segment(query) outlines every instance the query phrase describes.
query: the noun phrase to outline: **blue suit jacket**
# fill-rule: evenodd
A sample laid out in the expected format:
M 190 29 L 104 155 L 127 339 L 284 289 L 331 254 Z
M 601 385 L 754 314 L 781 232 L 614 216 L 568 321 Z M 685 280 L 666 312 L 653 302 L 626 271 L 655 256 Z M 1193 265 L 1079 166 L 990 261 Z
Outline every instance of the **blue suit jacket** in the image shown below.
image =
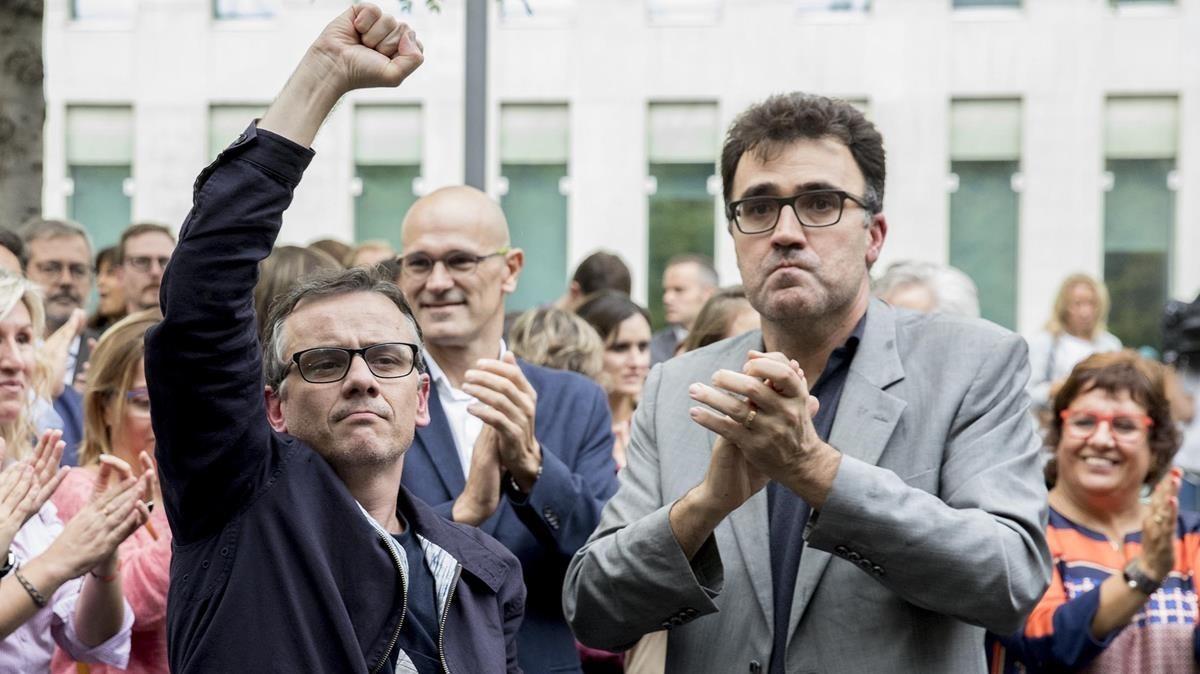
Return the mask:
M 595 529 L 603 506 L 617 490 L 616 469 L 612 456 L 611 416 L 603 389 L 579 374 L 544 368 L 520 361 L 520 368 L 538 394 L 535 418 L 535 435 L 542 449 L 543 471 L 527 498 L 506 488 L 497 512 L 480 527 L 511 550 L 521 560 L 527 589 L 526 616 L 518 634 L 518 656 L 522 670 L 532 673 L 580 671 L 572 634 L 563 617 L 561 605 L 562 583 L 569 560 Z M 402 485 L 450 519 L 453 501 L 464 489 L 465 477 L 454 439 L 435 387 L 430 387 L 430 425 L 418 429 L 405 461 Z

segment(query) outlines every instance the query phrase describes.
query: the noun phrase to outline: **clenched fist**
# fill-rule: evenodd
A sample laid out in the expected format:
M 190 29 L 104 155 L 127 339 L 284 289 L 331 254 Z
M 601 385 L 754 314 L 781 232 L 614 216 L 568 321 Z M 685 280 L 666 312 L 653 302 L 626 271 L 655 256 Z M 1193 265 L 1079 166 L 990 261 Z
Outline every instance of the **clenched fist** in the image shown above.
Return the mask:
M 423 47 L 410 27 L 369 4 L 352 6 L 333 20 L 323 31 L 307 51 L 294 73 L 257 126 L 305 146 L 311 145 L 320 126 L 341 97 L 349 91 L 360 88 L 397 86 L 423 63 Z
M 352 6 L 332 21 L 313 44 L 311 50 L 313 56 L 327 60 L 330 67 L 327 76 L 342 84 L 344 91 L 362 88 L 397 86 L 423 62 L 423 47 L 410 27 L 390 15 L 386 15 L 375 5 L 364 4 Z

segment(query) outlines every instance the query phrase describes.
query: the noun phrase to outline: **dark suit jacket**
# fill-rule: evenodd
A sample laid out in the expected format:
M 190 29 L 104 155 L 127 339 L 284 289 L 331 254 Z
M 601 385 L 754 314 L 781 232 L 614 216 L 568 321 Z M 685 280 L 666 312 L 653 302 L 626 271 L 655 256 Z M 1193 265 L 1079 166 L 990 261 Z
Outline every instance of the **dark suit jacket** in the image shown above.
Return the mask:
M 379 670 L 397 645 L 405 603 L 400 566 L 382 530 L 372 521 L 328 462 L 303 442 L 272 431 L 266 420 L 260 347 L 253 298 L 260 261 L 269 255 L 296 185 L 314 153 L 253 125 L 197 178 L 193 207 L 180 232 L 179 245 L 165 273 L 160 294 L 164 317 L 145 337 L 145 363 L 164 506 L 174 538 L 166 626 L 170 670 L 176 673 L 270 672 L 340 674 Z M 449 523 L 401 488 L 398 507 L 422 541 L 440 549 L 438 570 L 456 569 L 443 600 L 439 646 L 448 670 L 458 673 L 518 673 L 514 643 L 524 595 L 515 556 L 475 528 Z
M 84 417 L 82 396 L 69 384 L 60 395 L 54 399 L 52 405 L 62 421 L 63 441 L 66 445 L 60 464 L 66 466 L 74 466 L 78 464 L 78 455 L 79 445 L 82 441 Z M 91 350 L 88 343 L 89 339 L 99 339 L 100 333 L 88 328 L 82 333 L 74 369 L 72 373 L 72 382 L 90 358 Z
M 616 490 L 616 468 L 612 456 L 611 418 L 605 394 L 599 386 L 578 374 L 544 368 L 520 361 L 520 367 L 538 395 L 534 430 L 543 454 L 543 472 L 526 499 L 508 488 L 497 512 L 480 527 L 510 549 L 521 561 L 528 593 L 525 618 L 518 635 L 518 657 L 523 670 L 533 673 L 580 671 L 573 636 L 563 617 L 561 605 L 562 582 L 569 560 L 597 526 L 601 509 Z M 431 424 L 418 430 L 405 462 L 402 485 L 450 519 L 453 502 L 466 485 L 454 438 L 434 386 L 430 391 Z

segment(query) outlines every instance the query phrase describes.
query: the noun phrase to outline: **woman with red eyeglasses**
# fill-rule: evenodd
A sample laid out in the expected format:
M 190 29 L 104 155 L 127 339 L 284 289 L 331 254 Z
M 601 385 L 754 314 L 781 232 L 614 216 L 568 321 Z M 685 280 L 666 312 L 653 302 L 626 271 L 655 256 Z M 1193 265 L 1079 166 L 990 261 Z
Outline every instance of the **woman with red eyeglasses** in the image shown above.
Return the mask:
M 1200 563 L 1200 514 L 1178 511 L 1179 472 L 1170 468 L 1181 437 L 1170 414 L 1162 366 L 1128 351 L 1093 355 L 1076 366 L 1053 399 L 1053 415 L 1046 439 L 1054 454 L 1046 467 L 1050 506 L 1047 539 L 1053 559 L 1051 584 L 1019 633 L 998 638 L 988 637 L 992 672 L 1082 671 L 1141 672 L 1194 672 L 1200 659 L 1200 644 L 1197 640 L 1197 597 L 1194 571 Z

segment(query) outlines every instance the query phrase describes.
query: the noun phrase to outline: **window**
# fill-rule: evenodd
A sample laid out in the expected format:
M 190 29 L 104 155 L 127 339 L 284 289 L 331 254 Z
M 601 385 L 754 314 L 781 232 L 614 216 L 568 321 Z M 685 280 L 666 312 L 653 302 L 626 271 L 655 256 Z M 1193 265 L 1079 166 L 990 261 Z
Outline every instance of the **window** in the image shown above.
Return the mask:
M 66 147 L 67 173 L 72 183 L 67 209 L 70 218 L 85 225 L 91 234 L 97 249 L 116 243 L 121 233 L 131 222 L 133 139 L 132 108 L 125 106 L 72 106 L 67 109 Z
M 213 0 L 214 18 L 219 19 L 262 19 L 271 18 L 276 12 L 273 0 Z
M 953 5 L 954 9 L 967 8 L 986 7 L 991 8 L 995 7 L 1004 8 L 1021 8 L 1021 0 L 953 0 Z
M 354 191 L 355 237 L 357 241 L 387 240 L 395 250 L 400 251 L 400 224 L 417 197 L 415 186 L 421 174 L 422 140 L 422 112 L 418 105 L 359 105 L 354 112 L 354 153 L 356 184 Z
M 796 7 L 801 13 L 816 12 L 858 12 L 862 13 L 869 12 L 871 8 L 871 0 L 795 0 Z
M 507 184 L 501 203 L 509 223 L 512 244 L 524 250 L 526 262 L 516 292 L 508 298 L 507 309 L 511 311 L 525 310 L 553 300 L 563 292 L 567 276 L 569 118 L 567 106 L 562 104 L 509 104 L 502 106 L 500 121 L 500 155 L 502 182 Z
M 266 112 L 267 104 L 220 104 L 209 107 L 208 159 L 211 163 L 224 149 L 237 140 L 238 136 L 256 119 L 261 117 Z
M 719 19 L 723 4 L 723 0 L 646 0 L 648 18 L 652 24 L 679 24 L 686 25 L 715 23 Z
M 127 20 L 133 17 L 135 9 L 135 0 L 71 0 L 71 17 L 76 20 Z
M 1156 98 L 1109 98 L 1105 118 L 1105 145 L 1106 169 L 1111 180 L 1111 188 L 1104 197 L 1104 275 L 1111 297 L 1109 328 L 1128 347 L 1159 346 L 1161 310 L 1168 297 L 1171 261 L 1170 253 L 1175 223 L 1175 199 L 1170 177 L 1175 169 L 1179 122 L 1177 100 L 1172 97 Z
M 717 107 L 712 103 L 651 103 L 648 112 L 648 182 L 652 189 L 648 201 L 648 302 L 654 325 L 658 327 L 665 325 L 662 303 L 662 276 L 668 260 L 677 254 L 696 253 L 713 257 L 717 227 L 714 195 L 708 190 L 715 173 L 719 134 Z
M 1019 182 L 1021 130 L 1021 101 L 1011 100 L 955 100 L 951 105 L 950 168 L 955 186 L 950 198 L 950 264 L 967 273 L 977 285 L 982 317 L 1015 330 L 1018 263 L 1019 197 L 1013 186 Z

